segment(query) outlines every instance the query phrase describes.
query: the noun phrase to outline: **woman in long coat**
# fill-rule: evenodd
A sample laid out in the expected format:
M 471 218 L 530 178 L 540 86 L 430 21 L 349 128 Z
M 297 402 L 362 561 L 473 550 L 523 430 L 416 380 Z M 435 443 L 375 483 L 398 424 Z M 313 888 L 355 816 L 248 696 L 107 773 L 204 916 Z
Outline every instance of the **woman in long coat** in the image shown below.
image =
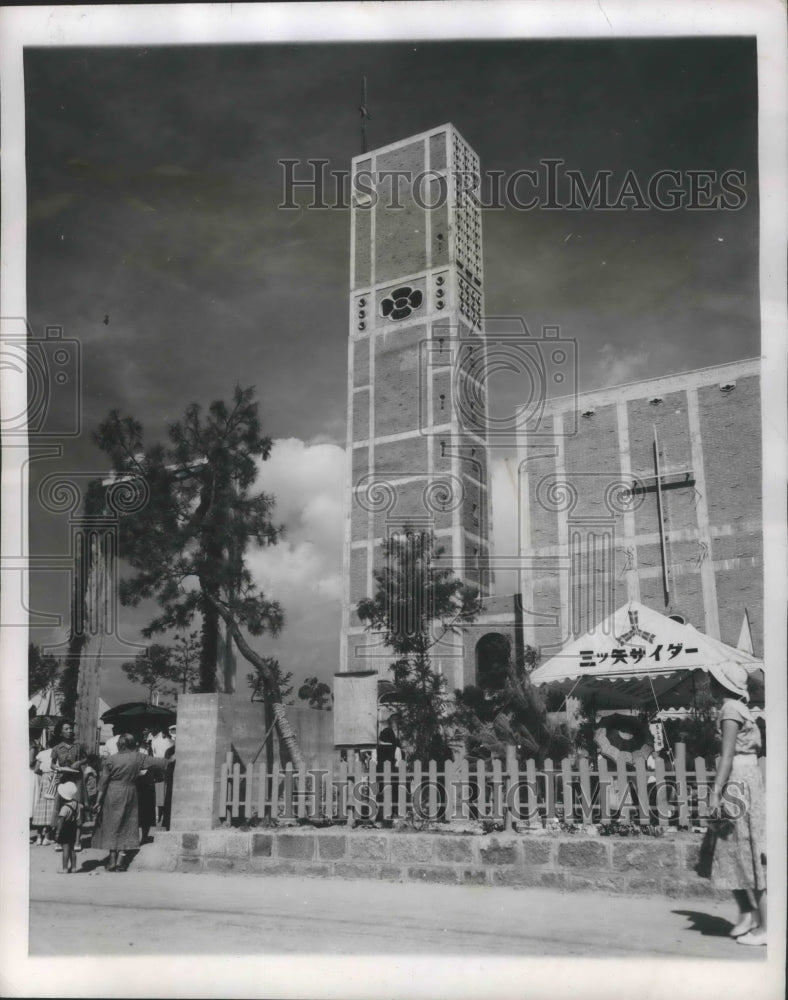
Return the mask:
M 165 769 L 169 762 L 163 758 L 152 757 L 138 752 L 135 737 L 123 734 L 118 741 L 118 753 L 105 759 L 100 776 L 97 803 L 97 816 L 92 841 L 92 847 L 110 851 L 107 871 L 118 871 L 118 852 L 137 850 L 140 846 L 138 792 L 136 783 L 141 770 L 150 768 Z

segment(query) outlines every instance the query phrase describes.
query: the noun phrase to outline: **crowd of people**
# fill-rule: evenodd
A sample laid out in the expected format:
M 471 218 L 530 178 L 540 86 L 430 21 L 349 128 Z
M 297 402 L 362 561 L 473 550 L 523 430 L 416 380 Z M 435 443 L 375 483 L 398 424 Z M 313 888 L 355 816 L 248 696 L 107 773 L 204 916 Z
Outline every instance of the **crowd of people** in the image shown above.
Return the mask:
M 112 872 L 125 870 L 121 856 L 138 850 L 156 823 L 169 830 L 176 734 L 175 725 L 158 731 L 118 732 L 104 745 L 101 757 L 89 753 L 75 738 L 74 724 L 64 721 L 54 731 L 51 746 L 42 749 L 32 731 L 30 745 L 32 843 L 62 851 L 62 873 L 74 871 L 76 853 L 82 849 L 82 828 L 93 820 L 91 847 L 109 851 L 105 869 Z M 730 933 L 741 945 L 766 945 L 767 907 L 764 791 L 757 758 L 762 749 L 762 734 L 748 706 L 748 674 L 742 665 L 716 664 L 710 668 L 712 696 L 719 706 L 717 725 L 721 738 L 721 752 L 709 798 L 708 873 L 717 887 L 731 890 L 738 909 L 738 919 Z M 398 787 L 395 771 L 404 754 L 396 729 L 396 716 L 391 716 L 380 729 L 376 749 L 363 755 L 364 766 L 375 789 L 373 801 L 378 822 L 385 819 L 385 771 L 388 763 L 392 802 L 396 802 Z M 430 758 L 443 766 L 452 753 L 442 736 L 429 748 Z M 445 816 L 446 792 L 439 778 L 438 795 L 441 819 Z
M 129 856 L 148 840 L 151 827 L 158 825 L 169 830 L 171 808 L 176 729 L 173 724 L 153 733 L 146 728 L 138 732 L 117 731 L 103 746 L 100 754 L 92 754 L 76 740 L 73 723 L 66 721 L 55 727 L 50 745 L 44 748 L 31 733 L 30 748 L 31 790 L 31 845 L 51 846 L 62 853 L 62 873 L 74 872 L 76 853 L 82 850 L 83 833 L 91 832 L 90 847 L 108 851 L 106 871 L 124 871 Z

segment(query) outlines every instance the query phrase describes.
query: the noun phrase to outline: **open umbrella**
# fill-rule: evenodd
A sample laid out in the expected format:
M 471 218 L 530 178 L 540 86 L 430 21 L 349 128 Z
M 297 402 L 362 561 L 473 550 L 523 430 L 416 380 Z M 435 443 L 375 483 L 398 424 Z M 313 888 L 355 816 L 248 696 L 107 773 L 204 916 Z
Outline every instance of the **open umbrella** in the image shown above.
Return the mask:
M 176 713 L 171 709 L 161 706 L 150 705 L 144 702 L 132 702 L 122 704 L 108 710 L 101 715 L 101 721 L 112 724 L 116 731 L 118 726 L 125 725 L 135 730 L 146 728 L 151 728 L 156 725 L 171 724 L 176 720 Z
M 731 662 L 741 664 L 756 680 L 762 676 L 763 663 L 752 655 L 705 635 L 689 624 L 683 624 L 634 601 L 622 607 L 585 635 L 567 644 L 560 653 L 535 669 L 529 677 L 535 686 L 546 685 L 568 696 L 593 698 L 597 708 L 634 708 L 648 705 L 655 709 L 692 706 L 695 692 L 694 674 L 697 670 L 708 672 L 711 667 Z

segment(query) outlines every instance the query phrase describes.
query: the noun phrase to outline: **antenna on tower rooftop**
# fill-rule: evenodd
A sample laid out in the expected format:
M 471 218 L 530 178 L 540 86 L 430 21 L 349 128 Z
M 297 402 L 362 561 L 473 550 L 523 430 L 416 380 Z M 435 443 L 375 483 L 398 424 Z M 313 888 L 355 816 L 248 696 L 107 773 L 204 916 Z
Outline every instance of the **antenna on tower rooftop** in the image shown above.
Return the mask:
M 359 109 L 361 116 L 361 137 L 362 153 L 367 153 L 367 144 L 366 123 L 372 116 L 368 113 L 367 106 L 367 79 L 364 75 L 362 78 L 361 102 Z

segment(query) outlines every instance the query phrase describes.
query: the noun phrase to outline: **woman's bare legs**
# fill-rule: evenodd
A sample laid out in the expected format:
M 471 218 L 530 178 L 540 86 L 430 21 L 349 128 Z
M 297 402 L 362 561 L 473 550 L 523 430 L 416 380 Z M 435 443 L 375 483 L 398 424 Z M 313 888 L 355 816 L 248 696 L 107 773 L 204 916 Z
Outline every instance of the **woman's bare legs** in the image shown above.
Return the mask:
M 767 929 L 767 895 L 766 888 L 762 890 L 754 890 L 754 895 L 759 915 L 760 925 L 759 930 L 765 934 Z
M 765 889 L 761 890 L 755 889 L 753 892 L 760 922 L 753 930 L 738 937 L 738 943 L 743 945 L 764 946 L 767 942 L 767 895 Z
M 733 895 L 739 910 L 739 920 L 730 932 L 730 936 L 735 937 L 739 937 L 747 933 L 757 926 L 758 922 L 757 917 L 757 913 L 752 903 L 749 892 L 743 889 L 733 890 Z

